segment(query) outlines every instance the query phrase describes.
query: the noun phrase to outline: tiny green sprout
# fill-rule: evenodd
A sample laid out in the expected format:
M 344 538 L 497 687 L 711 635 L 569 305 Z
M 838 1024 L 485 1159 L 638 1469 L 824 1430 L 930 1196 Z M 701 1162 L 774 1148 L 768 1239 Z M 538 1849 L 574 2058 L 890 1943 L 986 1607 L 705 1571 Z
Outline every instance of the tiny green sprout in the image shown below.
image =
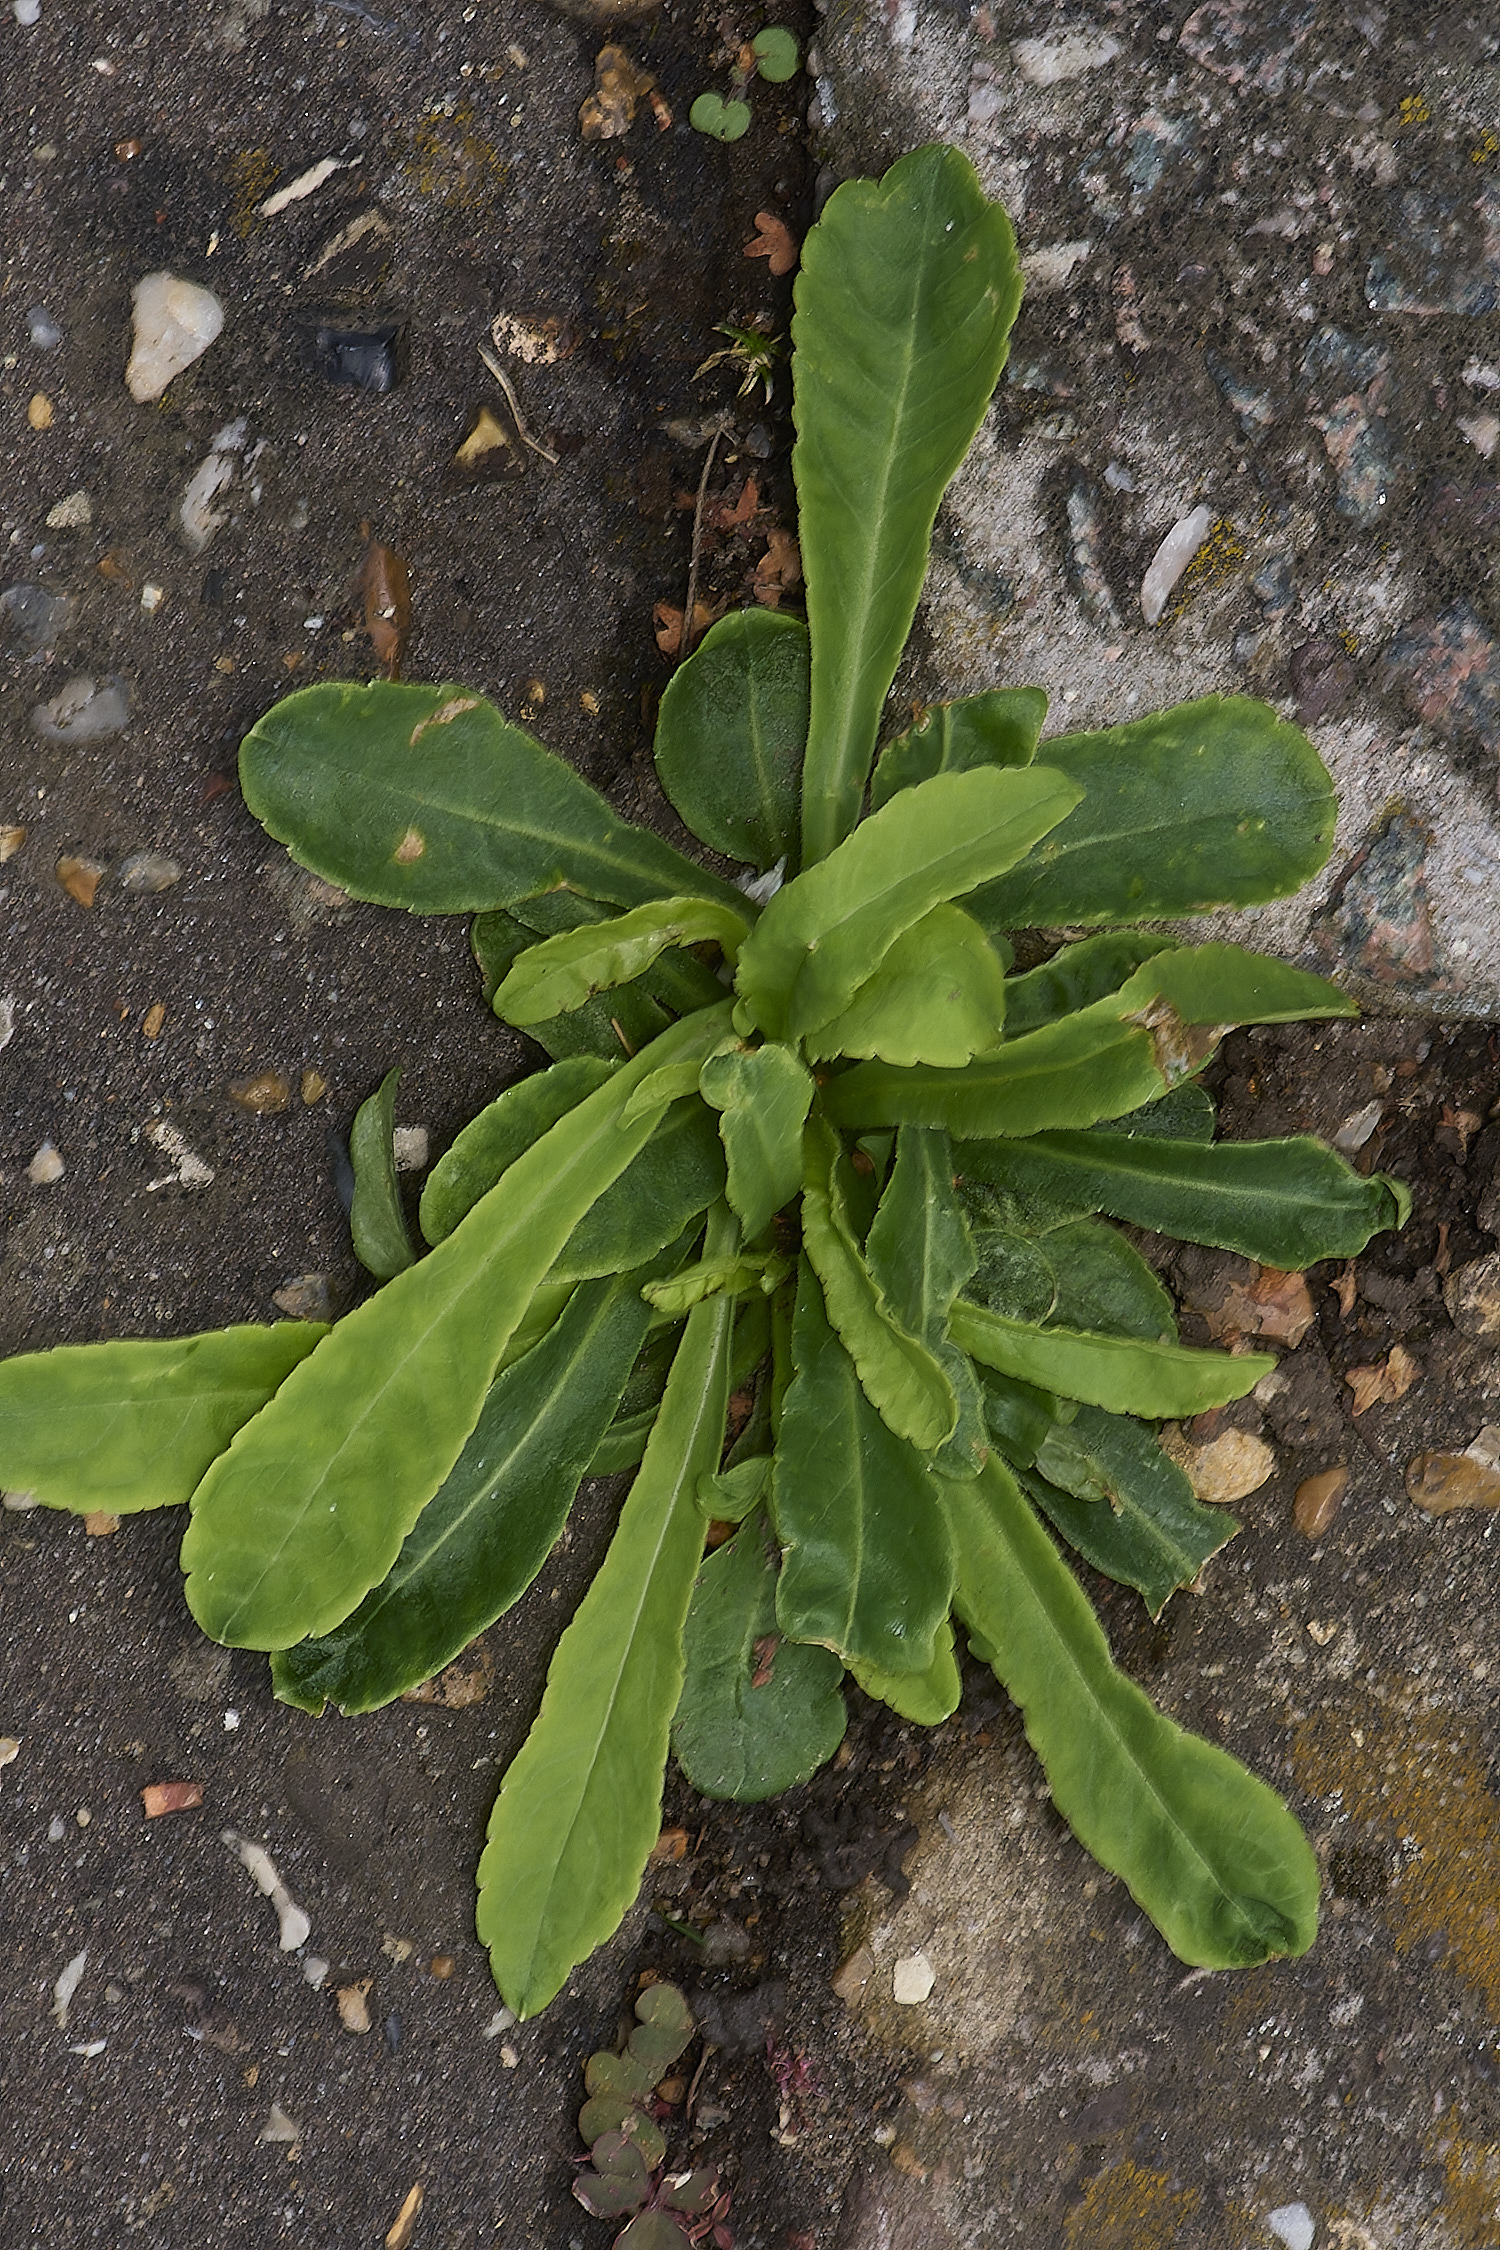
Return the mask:
M 693 102 L 689 114 L 689 123 L 699 132 L 724 142 L 734 142 L 744 136 L 751 122 L 751 112 L 748 104 L 741 100 L 726 100 L 713 91 L 706 91 Z
M 801 58 L 799 42 L 791 31 L 781 25 L 771 25 L 764 28 L 751 43 L 759 76 L 769 82 L 778 83 L 791 79 L 800 68 Z
M 730 338 L 729 345 L 710 355 L 695 371 L 695 380 L 721 364 L 733 365 L 742 373 L 739 397 L 749 397 L 757 383 L 761 384 L 766 402 L 771 400 L 777 363 L 784 349 L 784 340 L 751 327 L 741 329 L 728 324 L 717 324 L 715 332 Z

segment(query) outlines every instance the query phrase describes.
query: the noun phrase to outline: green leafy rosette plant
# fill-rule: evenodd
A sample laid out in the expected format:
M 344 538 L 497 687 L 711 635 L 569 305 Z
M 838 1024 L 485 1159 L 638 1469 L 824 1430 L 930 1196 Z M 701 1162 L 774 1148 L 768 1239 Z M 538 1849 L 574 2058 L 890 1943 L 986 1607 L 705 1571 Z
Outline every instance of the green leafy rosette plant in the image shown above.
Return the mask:
M 455 686 L 319 684 L 276 705 L 242 746 L 245 801 L 300 862 L 362 898 L 424 914 L 466 912 L 493 1007 L 555 1059 L 499 1094 L 433 1167 L 421 1200 L 422 1255 L 408 1241 L 390 1163 L 390 1081 L 357 1121 L 355 1244 L 385 1285 L 330 1329 L 298 1323 L 41 1352 L 0 1368 L 0 1481 L 70 1509 L 190 1505 L 181 1557 L 192 1614 L 221 1643 L 270 1650 L 276 1695 L 307 1710 L 369 1711 L 438 1671 L 532 1583 L 588 1474 L 636 1467 L 604 1562 L 556 1648 L 536 1723 L 503 1780 L 479 1869 L 478 1924 L 506 2002 L 533 2015 L 629 1908 L 657 1833 L 668 1744 L 701 1791 L 757 1799 L 808 1777 L 843 1735 L 842 1672 L 913 1721 L 940 1723 L 960 1697 L 953 1621 L 1018 1704 L 1060 1811 L 1188 1963 L 1222 1967 L 1305 1950 L 1316 1930 L 1316 1863 L 1288 1808 L 1229 1755 L 1173 1725 L 1119 1670 L 1057 1539 L 1159 1608 L 1238 1527 L 1200 1506 L 1150 1426 L 1241 1397 L 1274 1362 L 1182 1347 L 1166 1292 L 1111 1218 L 1290 1268 L 1352 1254 L 1407 1214 L 1406 1191 L 1308 1139 L 1220 1145 L 1198 1073 L 1230 1026 L 1355 1013 L 1321 978 L 1223 943 L 1182 944 L 1151 925 L 1292 893 L 1328 856 L 1335 799 L 1312 745 L 1257 702 L 1210 697 L 1131 724 L 1038 742 L 1047 699 L 1035 688 L 985 693 L 934 708 L 876 753 L 885 702 L 921 590 L 934 514 L 996 385 L 1021 292 L 1012 230 L 959 153 L 932 147 L 836 192 L 805 246 L 794 327 L 795 457 L 809 622 L 753 610 L 720 621 L 664 694 L 655 760 L 669 799 L 706 846 L 756 872 L 737 886 L 632 824 L 474 691 Z M 1018 975 L 1006 932 L 1092 929 Z M 739 1527 L 705 1559 L 707 1520 Z

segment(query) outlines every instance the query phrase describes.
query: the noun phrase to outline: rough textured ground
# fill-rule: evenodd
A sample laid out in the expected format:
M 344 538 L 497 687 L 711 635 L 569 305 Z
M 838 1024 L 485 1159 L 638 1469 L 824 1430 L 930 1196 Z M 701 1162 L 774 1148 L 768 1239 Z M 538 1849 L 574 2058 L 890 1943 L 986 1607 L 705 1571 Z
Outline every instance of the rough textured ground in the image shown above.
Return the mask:
M 672 1786 L 665 1815 L 686 1851 L 651 1874 L 635 1916 L 540 2022 L 494 2031 L 496 1999 L 471 1929 L 471 1870 L 496 1779 L 534 1709 L 545 1651 L 602 1546 L 612 1495 L 597 1491 L 522 1610 L 488 1638 L 485 1700 L 314 1722 L 271 1701 L 262 1660 L 202 1643 L 180 1603 L 176 1522 L 142 1516 L 107 1538 L 40 1512 L 0 1514 L 0 1731 L 21 1742 L 0 1780 L 7 1955 L 0 2068 L 9 2139 L 0 2240 L 85 2245 L 380 2241 L 413 2183 L 427 2187 L 416 2244 L 605 2244 L 568 2194 L 581 2066 L 652 1971 L 690 1986 L 715 2045 L 680 2137 L 723 2161 L 740 2250 L 1268 2245 L 1267 2213 L 1303 2201 L 1334 2250 L 1477 2250 L 1500 2241 L 1496 1739 L 1487 1689 L 1498 1610 L 1487 1517 L 1427 1521 L 1403 1497 L 1406 1461 L 1500 1418 L 1496 1344 L 1453 1327 L 1442 1284 L 1492 1247 L 1500 1075 L 1488 1030 L 1382 1020 L 1348 1031 L 1236 1038 L 1216 1073 L 1229 1133 L 1364 1130 L 1359 1156 L 1413 1182 L 1413 1224 L 1342 1276 L 1311 1276 L 1316 1319 L 1277 1394 L 1236 1415 L 1276 1445 L 1278 1473 L 1238 1507 L 1245 1531 L 1156 1628 L 1121 1590 L 1091 1582 L 1121 1658 L 1177 1716 L 1245 1754 L 1303 1813 L 1328 1871 L 1325 1934 L 1303 1963 L 1192 1981 L 1053 1817 L 1015 1716 L 978 1666 L 958 1717 L 929 1737 L 859 1699 L 842 1761 L 778 1805 L 731 1811 Z M 732 378 L 693 379 L 718 320 L 785 315 L 785 289 L 741 257 L 760 208 L 805 220 L 798 89 L 759 91 L 753 132 L 728 151 L 641 114 L 622 142 L 579 143 L 597 40 L 538 8 L 78 7 L 47 0 L 35 27 L 5 23 L 4 576 L 76 605 L 50 654 L 7 645 L 0 674 L 0 826 L 28 832 L 0 869 L 0 996 L 16 1006 L 0 1065 L 0 1350 L 272 1316 L 274 1292 L 312 1273 L 346 1306 L 358 1288 L 327 1145 L 393 1061 L 405 1067 L 398 1113 L 438 1147 L 524 1057 L 481 1007 L 462 928 L 345 906 L 287 868 L 231 786 L 239 734 L 290 682 L 371 668 L 355 584 L 368 526 L 412 568 L 412 676 L 475 681 L 634 811 L 663 817 L 644 755 L 661 680 L 652 605 L 684 599 L 689 494 Z M 158 406 L 135 406 L 121 383 L 133 281 L 164 264 L 220 291 L 225 334 Z M 518 444 L 494 480 L 466 485 L 451 461 L 481 402 L 506 413 L 476 354 L 496 312 L 560 324 L 566 357 L 505 361 L 554 468 Z M 747 400 L 713 483 L 728 514 L 753 472 L 769 512 L 714 534 L 708 590 L 740 599 L 786 503 L 784 426 Z M 328 314 L 403 323 L 404 378 L 388 396 L 330 388 L 309 361 L 308 329 Z M 686 11 L 626 37 L 680 120 L 730 31 Z M 80 672 L 129 681 L 130 728 L 90 747 L 44 742 L 28 714 Z M 191 559 L 176 527 L 181 492 L 218 431 L 243 414 L 248 431 L 213 543 Z M 331 1969 L 315 1991 L 219 1830 L 267 1844 Z M 1187 1257 L 1169 1267 L 1193 1335 L 1246 1277 L 1233 1261 Z M 1333 1529 L 1312 1545 L 1291 1524 L 1297 1482 L 1339 1461 L 1352 1477 Z M 392 231 L 330 291 L 307 277 L 331 238 L 370 208 Z M 1421 1379 L 1355 1418 L 1348 1374 L 1402 1347 Z M 325 154 L 362 159 L 276 219 L 254 207 Z M 138 1791 L 162 1778 L 201 1781 L 203 1808 L 147 1824 Z M 177 860 L 182 879 L 155 896 L 122 888 L 121 861 L 146 848 Z M 920 1947 L 938 1972 L 929 2003 L 896 2009 L 890 1964 Z M 145 1128 L 166 1122 L 215 1175 L 188 1191 Z M 287 1108 L 258 1115 L 230 1090 L 269 1071 L 287 1080 Z M 370 2033 L 342 2029 L 333 1991 L 369 1979 Z M 57 883 L 65 855 L 106 869 L 88 909 Z M 56 1977 L 88 1950 L 65 2029 L 49 2012 Z M 984 662 L 1003 678 L 1023 668 L 1003 620 Z M 908 112 L 890 95 L 878 156 L 906 145 Z M 1160 224 L 1196 224 L 1193 196 L 1166 186 Z M 47 513 L 81 489 L 90 522 L 53 531 Z M 46 1140 L 66 1165 L 51 1185 L 27 1177 Z M 33 343 L 29 307 L 45 306 L 62 340 Z M 275 2102 L 299 2138 L 260 2141 Z

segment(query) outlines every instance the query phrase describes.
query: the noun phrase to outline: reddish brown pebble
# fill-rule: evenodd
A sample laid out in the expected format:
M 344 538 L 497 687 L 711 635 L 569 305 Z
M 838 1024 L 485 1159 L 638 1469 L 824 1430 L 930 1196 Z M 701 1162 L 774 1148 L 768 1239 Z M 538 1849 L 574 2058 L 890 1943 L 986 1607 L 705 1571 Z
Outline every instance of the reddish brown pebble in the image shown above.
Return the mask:
M 429 1974 L 440 1981 L 447 1980 L 453 1975 L 456 1964 L 454 1957 L 443 1954 L 432 1956 L 429 1965 Z
M 141 155 L 144 142 L 138 137 L 132 136 L 116 142 L 114 152 L 120 162 L 130 162 Z
M 1406 1477 L 1407 1494 L 1416 1506 L 1434 1517 L 1465 1509 L 1500 1509 L 1500 1469 L 1468 1453 L 1452 1454 L 1435 1452 L 1416 1455 L 1409 1465 Z
M 685 1858 L 688 1846 L 688 1837 L 685 1829 L 676 1827 L 663 1830 L 649 1856 L 649 1865 L 664 1865 L 679 1862 Z
M 258 1115 L 282 1114 L 288 1108 L 291 1097 L 288 1081 L 280 1072 L 264 1071 L 233 1082 L 229 1088 L 231 1099 L 240 1106 Z
M 56 862 L 56 874 L 58 882 L 81 906 L 91 908 L 106 869 L 101 864 L 79 856 L 65 855 Z
M 1297 1488 L 1294 1505 L 1294 1521 L 1298 1530 L 1307 1538 L 1315 1541 L 1323 1537 L 1332 1525 L 1339 1511 L 1349 1479 L 1348 1466 L 1340 1465 L 1308 1478 Z
M 196 1782 L 160 1782 L 143 1787 L 140 1793 L 146 1817 L 151 1819 L 201 1806 L 203 1801 L 203 1786 Z

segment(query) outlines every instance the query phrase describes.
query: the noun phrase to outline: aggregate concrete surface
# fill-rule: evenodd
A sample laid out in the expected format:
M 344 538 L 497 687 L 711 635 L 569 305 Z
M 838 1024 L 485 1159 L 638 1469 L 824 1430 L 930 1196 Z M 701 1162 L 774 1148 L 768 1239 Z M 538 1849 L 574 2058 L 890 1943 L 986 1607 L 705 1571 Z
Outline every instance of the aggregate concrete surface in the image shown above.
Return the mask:
M 1414 1185 L 1413 1223 L 1342 1273 L 1310 1276 L 1312 1324 L 1272 1389 L 1222 1425 L 1271 1448 L 1236 1539 L 1155 1627 L 1124 1591 L 1088 1577 L 1120 1659 L 1178 1718 L 1232 1747 L 1291 1797 L 1325 1864 L 1325 1928 L 1306 1959 L 1235 1976 L 1188 1975 L 1055 1818 L 1014 1713 L 976 1665 L 959 1716 L 929 1736 L 855 1695 L 847 1756 L 778 1805 L 713 1808 L 673 1779 L 664 1817 L 680 1835 L 621 1933 L 535 2023 L 505 2024 L 472 1928 L 472 1869 L 496 1780 L 534 1711 L 547 1650 L 603 1547 L 614 1494 L 595 1488 L 533 1591 L 442 1700 L 316 1723 L 272 1701 L 262 1660 L 203 1642 L 181 1604 L 176 1522 L 148 1514 L 105 1536 L 39 1511 L 0 1514 L 3 1927 L 3 2243 L 378 2243 L 419 2182 L 421 2245 L 605 2243 L 569 2194 L 582 2067 L 652 1971 L 691 1985 L 714 2042 L 682 2145 L 723 2166 L 739 2250 L 998 2248 L 1465 2250 L 1500 2243 L 1500 1793 L 1489 1691 L 1498 1604 L 1487 1514 L 1429 1519 L 1405 1498 L 1406 1463 L 1500 1421 L 1500 1303 L 1454 1284 L 1495 1252 L 1500 1073 L 1488 1028 L 1430 1017 L 1493 1012 L 1494 717 L 1486 369 L 1500 363 L 1493 304 L 1458 300 L 1493 255 L 1451 182 L 1489 189 L 1494 39 L 1463 10 L 1239 1 L 1075 12 L 899 3 L 824 20 L 811 157 L 830 179 L 951 133 L 1013 202 L 1026 254 L 1089 239 L 1087 258 L 1034 266 L 1009 384 L 944 521 L 911 692 L 1038 677 L 1055 690 L 1053 731 L 1228 684 L 1300 709 L 1347 791 L 1319 928 L 1269 927 L 1421 1017 L 1235 1038 L 1214 1075 L 1230 1135 L 1321 1130 Z M 804 82 L 756 89 L 751 133 L 725 149 L 686 129 L 686 109 L 762 19 L 680 9 L 614 33 L 659 85 L 618 139 L 579 137 L 604 37 L 539 7 L 249 0 L 205 8 L 18 0 L 4 24 L 4 591 L 0 766 L 0 1351 L 275 1317 L 277 1292 L 360 1293 L 329 1147 L 390 1065 L 433 1153 L 529 1056 L 482 1008 L 462 926 L 354 906 L 289 866 L 233 787 L 238 739 L 289 684 L 374 670 L 357 578 L 371 536 L 411 570 L 409 676 L 477 684 L 637 816 L 673 829 L 648 767 L 658 605 L 684 602 L 691 503 L 716 415 L 728 411 L 704 581 L 712 600 L 744 600 L 791 516 L 785 414 L 701 366 L 720 321 L 785 328 L 788 286 L 742 255 L 765 208 L 800 233 L 812 213 Z M 162 269 L 217 293 L 224 331 L 152 404 L 124 387 L 134 284 Z M 1131 603 L 1158 539 L 1204 495 L 1219 531 L 1149 636 Z M 1240 1262 L 1153 1249 L 1202 1342 L 1249 1280 Z M 92 740 L 40 733 L 31 713 L 79 678 L 121 682 L 129 723 Z M 262 1842 L 312 1926 L 296 1953 L 220 1831 Z M 1293 1491 L 1345 1464 L 1343 1506 L 1317 1540 L 1294 1526 Z M 1346 337 L 1345 388 L 1314 396 L 1303 365 L 1324 326 Z M 146 1821 L 139 1790 L 162 1779 L 201 1783 L 202 1808 Z M 389 390 L 330 382 L 331 330 L 367 374 L 389 347 Z M 505 433 L 474 469 L 454 460 L 485 406 Z M 929 1963 L 929 1997 L 897 2006 L 895 1964 Z M 334 1994 L 367 1983 L 368 2033 L 345 2029 Z M 278 211 L 263 207 L 329 157 L 342 166 Z M 1392 524 L 1338 513 L 1384 483 Z M 1427 198 L 1393 233 L 1379 196 Z M 532 449 L 478 348 L 507 370 Z

